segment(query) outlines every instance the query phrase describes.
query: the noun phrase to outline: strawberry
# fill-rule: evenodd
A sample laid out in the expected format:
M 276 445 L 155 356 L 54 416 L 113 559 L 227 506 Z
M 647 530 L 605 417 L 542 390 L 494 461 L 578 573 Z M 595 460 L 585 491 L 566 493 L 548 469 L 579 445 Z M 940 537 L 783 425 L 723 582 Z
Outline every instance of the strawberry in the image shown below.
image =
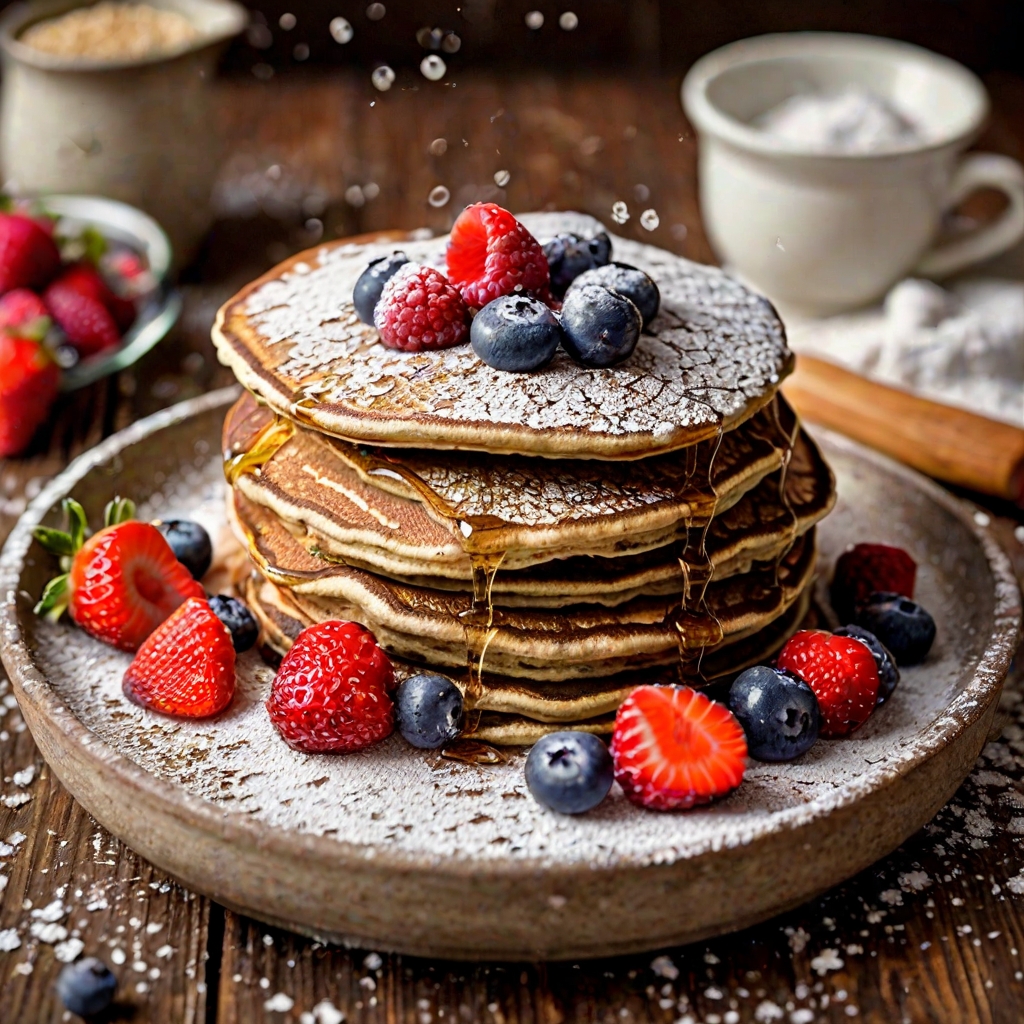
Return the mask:
M 121 335 L 114 317 L 101 300 L 83 284 L 82 275 L 76 273 L 76 268 L 72 268 L 46 288 L 43 297 L 47 308 L 53 318 L 66 334 L 70 343 L 83 358 L 120 345 Z
M 136 312 L 134 304 L 129 300 L 117 295 L 94 265 L 86 261 L 82 261 L 73 265 L 62 273 L 60 279 L 64 286 L 84 296 L 90 297 L 100 302 L 112 316 L 120 332 L 126 331 L 135 320 Z
M 860 543 L 843 554 L 837 559 L 830 592 L 832 606 L 843 624 L 851 622 L 873 592 L 890 592 L 909 598 L 913 598 L 916 575 L 916 564 L 913 558 L 901 548 L 875 543 Z
M 459 291 L 467 306 L 478 310 L 500 296 L 522 292 L 533 295 L 545 302 L 551 302 L 549 266 L 544 251 L 537 240 L 512 214 L 493 203 L 478 203 L 466 207 L 454 223 L 447 246 L 446 259 L 448 279 Z
M 0 326 L 7 334 L 40 342 L 44 339 L 51 323 L 46 307 L 41 298 L 34 292 L 25 288 L 17 288 L 6 293 L 0 299 Z
M 60 265 L 60 255 L 52 236 L 37 220 L 23 214 L 0 212 L 0 293 L 23 287 L 32 288 L 44 287 L 58 272 Z
M 846 735 L 861 725 L 869 716 L 876 705 L 880 682 L 878 669 L 872 652 L 864 642 L 851 636 L 839 636 L 818 630 L 805 630 L 796 633 L 784 646 L 777 660 L 778 668 L 794 674 L 810 686 L 817 698 L 821 714 L 820 736 L 832 737 Z
M 61 556 L 65 573 L 49 582 L 35 610 L 56 621 L 66 608 L 74 622 L 91 635 L 122 650 L 133 651 L 189 597 L 205 598 L 204 590 L 175 556 L 162 534 L 154 525 L 133 520 L 134 506 L 131 501 L 116 499 L 107 505 L 104 528 L 85 541 L 86 520 L 83 508 L 74 499 L 65 499 L 64 506 L 71 527 L 67 533 L 38 526 L 33 534 L 46 549 Z
M 190 597 L 152 632 L 139 648 L 123 678 L 123 692 L 133 702 L 154 711 L 181 717 L 200 718 L 218 714 L 230 704 L 235 690 L 235 650 L 228 630 L 214 612 L 205 598 Z
M 655 810 L 686 809 L 724 795 L 737 787 L 742 780 L 746 766 L 747 746 L 742 727 L 727 707 L 686 686 L 647 686 L 636 688 L 620 707 L 616 716 L 611 745 L 616 779 L 631 802 Z
M 57 394 L 60 372 L 47 350 L 36 341 L 20 336 L 4 328 L 0 333 L 0 457 L 15 455 L 22 451 L 28 444 L 39 425 L 44 421 Z M 1 302 L 16 294 L 12 291 Z
M 384 739 L 393 730 L 393 705 L 387 691 L 394 686 L 394 672 L 390 661 L 369 631 L 357 623 L 332 620 L 303 629 L 281 662 L 266 705 L 271 720 L 286 743 L 298 750 L 309 752 L 345 752 L 357 750 Z

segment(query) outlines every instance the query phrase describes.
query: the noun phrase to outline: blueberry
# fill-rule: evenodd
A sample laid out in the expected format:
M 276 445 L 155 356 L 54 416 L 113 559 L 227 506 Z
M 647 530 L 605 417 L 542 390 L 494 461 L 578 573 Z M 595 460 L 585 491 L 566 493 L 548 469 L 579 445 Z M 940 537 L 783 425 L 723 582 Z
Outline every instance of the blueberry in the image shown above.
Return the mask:
M 359 319 L 366 324 L 374 326 L 374 310 L 380 298 L 385 284 L 397 271 L 401 266 L 409 262 L 407 256 L 402 252 L 396 251 L 390 255 L 378 258 L 370 263 L 357 280 L 353 292 L 353 302 Z
M 610 263 L 605 266 L 599 266 L 580 275 L 574 282 L 570 291 L 580 286 L 592 284 L 601 285 L 630 299 L 640 311 L 645 328 L 657 314 L 660 306 L 660 292 L 652 278 L 643 271 L 624 263 Z
M 112 1001 L 117 985 L 115 976 L 103 961 L 92 956 L 66 965 L 61 971 L 56 982 L 56 990 L 67 1010 L 82 1017 L 89 1017 L 100 1013 L 108 1007 Z
M 559 235 L 544 244 L 543 249 L 549 265 L 552 291 L 557 297 L 561 298 L 571 283 L 585 271 L 607 264 L 611 253 L 611 241 L 606 233 L 602 232 L 593 238 L 587 239 L 575 234 L 565 234 Z
M 785 672 L 766 666 L 756 666 L 741 673 L 732 684 L 728 697 L 728 706 L 742 726 L 746 735 L 749 755 L 757 760 L 774 762 L 791 760 L 800 756 L 812 747 L 818 738 L 820 725 L 820 710 L 815 694 L 805 682 Z
M 463 717 L 463 695 L 450 679 L 437 674 L 417 674 L 403 681 L 394 695 L 396 726 L 406 740 L 416 748 L 435 749 L 457 738 L 461 729 Z
M 896 593 L 877 592 L 870 595 L 865 606 L 857 612 L 856 624 L 870 631 L 890 650 L 898 665 L 909 666 L 921 662 L 927 655 L 935 638 L 936 630 L 934 619 L 921 605 Z
M 194 578 L 198 580 L 208 571 L 212 560 L 212 546 L 210 536 L 200 524 L 189 520 L 160 521 L 155 524 L 164 536 L 178 560 L 186 567 Z
M 482 308 L 473 319 L 470 335 L 472 348 L 482 361 L 496 369 L 514 372 L 528 372 L 539 368 L 551 359 L 563 337 L 562 330 L 554 313 L 539 299 L 523 295 L 508 295 L 494 300 Z
M 259 632 L 259 627 L 252 613 L 242 601 L 228 595 L 219 595 L 209 598 L 210 608 L 230 632 L 235 651 L 239 653 L 250 649 L 255 645 Z
M 563 305 L 561 319 L 564 334 L 563 345 L 568 353 L 578 362 L 587 367 L 608 367 L 623 361 L 633 353 L 640 335 L 642 324 L 640 312 L 631 300 L 600 285 L 575 283 L 567 293 Z
M 525 779 L 530 792 L 538 803 L 563 814 L 576 814 L 586 812 L 599 804 L 609 792 L 613 781 L 613 767 L 611 755 L 605 743 L 597 735 L 576 731 L 564 731 L 545 735 L 530 749 L 525 766 Z
M 894 656 L 877 637 L 866 629 L 856 625 L 849 625 L 835 629 L 835 635 L 855 638 L 864 642 L 874 657 L 879 676 L 879 686 L 877 704 L 884 703 L 892 694 L 900 680 L 900 674 Z

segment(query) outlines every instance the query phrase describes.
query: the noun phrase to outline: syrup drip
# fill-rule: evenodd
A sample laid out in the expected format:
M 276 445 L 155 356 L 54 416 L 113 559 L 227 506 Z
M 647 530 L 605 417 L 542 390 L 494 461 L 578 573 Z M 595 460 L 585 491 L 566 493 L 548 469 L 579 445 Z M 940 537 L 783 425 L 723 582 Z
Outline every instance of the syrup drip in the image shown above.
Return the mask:
M 797 437 L 800 430 L 800 423 L 798 418 L 782 397 L 777 395 L 771 404 L 771 414 L 770 421 L 774 435 L 773 444 L 781 439 L 783 450 L 783 462 L 779 477 L 779 497 L 787 518 L 787 532 L 790 538 L 796 537 L 797 516 L 787 495 L 787 478 Z M 774 568 L 775 587 L 780 587 L 779 574 L 787 549 L 784 548 L 776 558 Z M 788 423 L 783 423 L 784 417 Z
M 459 739 L 441 749 L 442 758 L 467 764 L 482 765 L 507 763 L 508 755 L 491 745 L 472 739 Z
M 706 601 L 707 589 L 714 575 L 714 566 L 706 547 L 708 531 L 717 509 L 718 495 L 714 483 L 714 466 L 724 433 L 719 422 L 717 435 L 711 443 L 706 475 L 698 473 L 700 462 L 696 445 L 685 449 L 687 486 L 694 488 L 694 499 L 691 503 L 693 514 L 687 522 L 685 535 L 676 544 L 676 554 L 682 576 L 682 591 L 679 604 L 670 612 L 679 642 L 678 672 L 682 683 L 704 682 L 700 669 L 705 649 L 721 642 L 725 635 L 721 623 L 711 612 Z M 699 635 L 702 640 L 696 649 L 687 641 Z
M 406 467 L 366 448 L 360 447 L 345 451 L 346 456 L 362 474 L 371 479 L 376 476 L 402 480 L 422 498 L 427 507 L 444 520 L 454 523 L 471 564 L 473 593 L 471 607 L 457 615 L 464 629 L 466 649 L 466 676 L 463 689 L 466 713 L 464 729 L 468 732 L 474 731 L 479 722 L 479 713 L 475 707 L 483 692 L 483 680 L 487 648 L 499 630 L 493 626 L 493 605 L 492 592 L 495 575 L 508 553 L 505 532 L 509 525 L 499 517 L 491 515 L 464 516 L 460 514 L 420 477 Z
M 291 421 L 276 414 L 256 434 L 238 447 L 244 449 L 233 453 L 231 450 L 225 453 L 224 470 L 226 479 L 233 487 L 244 473 L 258 474 L 260 470 L 294 434 L 295 426 Z

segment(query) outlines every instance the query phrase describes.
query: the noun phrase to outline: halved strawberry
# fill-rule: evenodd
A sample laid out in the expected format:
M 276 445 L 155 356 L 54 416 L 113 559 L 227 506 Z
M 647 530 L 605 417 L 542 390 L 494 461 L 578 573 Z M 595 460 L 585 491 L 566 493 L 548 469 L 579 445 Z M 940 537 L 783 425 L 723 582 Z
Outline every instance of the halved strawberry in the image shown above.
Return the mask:
M 194 718 L 216 715 L 230 704 L 235 690 L 235 650 L 229 632 L 204 598 L 191 597 L 159 625 L 140 647 L 123 678 L 123 690 L 127 697 L 139 705 L 165 714 Z
M 454 222 L 447 247 L 446 260 L 449 281 L 456 287 L 469 307 L 479 309 L 498 297 L 519 292 L 531 294 L 546 302 L 551 302 L 549 266 L 542 247 L 532 235 L 512 214 L 493 203 L 477 203 L 467 207 Z
M 616 717 L 611 745 L 616 779 L 631 802 L 657 810 L 686 809 L 724 795 L 740 785 L 746 768 L 747 746 L 742 727 L 727 707 L 686 686 L 641 686 L 634 690 L 620 707 Z
M 133 520 L 134 504 L 117 498 L 107 506 L 106 527 L 85 541 L 86 519 L 82 506 L 72 499 L 65 499 L 64 506 L 70 525 L 69 533 L 38 527 L 33 534 L 46 549 L 61 556 L 66 573 L 49 582 L 35 611 L 56 620 L 66 608 L 77 625 L 98 639 L 124 650 L 133 651 L 189 597 L 205 598 L 205 591 L 175 556 L 163 535 L 154 525 Z

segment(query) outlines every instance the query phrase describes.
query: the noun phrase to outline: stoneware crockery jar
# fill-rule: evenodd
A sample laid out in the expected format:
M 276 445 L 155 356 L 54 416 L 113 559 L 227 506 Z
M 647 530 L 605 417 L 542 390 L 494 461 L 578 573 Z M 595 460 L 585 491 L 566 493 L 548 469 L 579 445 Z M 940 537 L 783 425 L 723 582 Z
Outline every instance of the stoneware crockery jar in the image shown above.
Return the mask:
M 211 222 L 210 194 L 219 163 L 219 145 L 209 90 L 223 44 L 246 27 L 246 10 L 229 0 L 146 0 L 152 6 L 180 13 L 198 30 L 195 38 L 175 49 L 139 59 L 122 60 L 58 56 L 27 45 L 19 39 L 29 26 L 81 6 L 80 0 L 45 0 L 9 7 L 0 20 L 0 51 L 3 57 L 3 85 L 0 109 L 0 162 L 7 188 L 20 194 L 79 193 L 106 196 L 145 210 L 167 230 L 179 260 L 187 260 Z

